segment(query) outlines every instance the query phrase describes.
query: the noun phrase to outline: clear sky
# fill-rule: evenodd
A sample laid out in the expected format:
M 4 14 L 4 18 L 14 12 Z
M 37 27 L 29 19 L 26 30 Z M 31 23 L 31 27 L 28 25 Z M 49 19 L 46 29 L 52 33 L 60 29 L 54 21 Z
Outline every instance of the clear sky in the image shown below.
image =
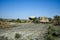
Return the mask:
M 38 16 L 36 17 L 40 16 L 53 17 L 55 15 L 60 15 L 60 0 L 0 0 L 0 18 L 17 18 L 26 19 L 30 16 Z

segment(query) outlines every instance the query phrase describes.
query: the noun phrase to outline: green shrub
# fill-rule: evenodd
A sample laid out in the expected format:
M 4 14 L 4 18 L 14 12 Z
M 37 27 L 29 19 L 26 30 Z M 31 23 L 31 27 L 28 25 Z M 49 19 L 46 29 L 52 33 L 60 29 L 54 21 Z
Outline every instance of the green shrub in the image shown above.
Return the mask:
M 8 37 L 2 36 L 0 36 L 0 40 L 8 40 Z
M 56 40 L 58 37 L 59 39 L 60 33 L 59 31 L 60 29 L 58 29 L 58 27 L 53 26 L 49 26 L 47 33 L 45 35 L 45 40 Z
M 32 40 L 34 39 L 29 39 Z
M 15 38 L 18 38 L 16 39 L 21 38 L 22 35 L 17 33 L 15 34 Z

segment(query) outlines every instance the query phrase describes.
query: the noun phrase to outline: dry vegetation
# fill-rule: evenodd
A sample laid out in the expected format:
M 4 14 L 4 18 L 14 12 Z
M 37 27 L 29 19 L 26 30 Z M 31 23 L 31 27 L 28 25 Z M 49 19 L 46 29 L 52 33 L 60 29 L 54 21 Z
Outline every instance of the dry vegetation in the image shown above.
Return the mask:
M 0 28 L 9 28 L 10 24 L 9 26 L 9 22 L 6 22 L 0 21 Z

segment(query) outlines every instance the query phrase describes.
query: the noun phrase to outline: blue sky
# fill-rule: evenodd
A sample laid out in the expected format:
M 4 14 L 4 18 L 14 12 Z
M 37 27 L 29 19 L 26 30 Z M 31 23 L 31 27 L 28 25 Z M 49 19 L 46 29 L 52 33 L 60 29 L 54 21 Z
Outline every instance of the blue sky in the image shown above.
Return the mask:
M 30 16 L 38 16 L 36 17 L 40 16 L 53 17 L 55 15 L 60 15 L 60 0 L 0 0 L 0 18 L 15 18 L 26 19 Z

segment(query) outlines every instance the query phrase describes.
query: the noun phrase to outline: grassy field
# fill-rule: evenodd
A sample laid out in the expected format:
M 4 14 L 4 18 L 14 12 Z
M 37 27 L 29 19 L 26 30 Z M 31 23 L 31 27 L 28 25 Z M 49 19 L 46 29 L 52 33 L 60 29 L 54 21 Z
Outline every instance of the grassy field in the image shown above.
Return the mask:
M 31 36 L 32 39 L 38 37 L 40 35 L 41 36 L 40 39 L 43 40 L 43 36 L 42 38 L 43 35 L 47 30 L 49 24 L 40 24 L 28 23 L 22 23 L 20 24 L 15 27 L 13 27 L 7 30 L 7 29 L 2 30 L 4 29 L 0 29 L 0 36 L 4 35 L 5 36 L 10 38 L 8 39 L 12 38 L 10 39 L 14 39 L 15 32 L 16 33 L 18 33 L 24 36 L 21 37 L 27 39 L 29 37 L 30 38 Z
M 9 29 L 0 29 L 0 36 L 2 36 L 3 39 L 4 40 L 6 39 L 6 40 L 46 40 L 44 39 L 45 33 L 47 33 L 48 30 L 48 28 L 50 24 L 42 24 L 40 23 L 40 24 L 34 24 L 34 23 L 18 23 L 18 24 L 17 23 L 11 23 L 10 25 L 14 25 L 9 28 Z M 1 37 L 0 37 L 1 38 Z M 8 39 L 7 39 L 8 38 Z

